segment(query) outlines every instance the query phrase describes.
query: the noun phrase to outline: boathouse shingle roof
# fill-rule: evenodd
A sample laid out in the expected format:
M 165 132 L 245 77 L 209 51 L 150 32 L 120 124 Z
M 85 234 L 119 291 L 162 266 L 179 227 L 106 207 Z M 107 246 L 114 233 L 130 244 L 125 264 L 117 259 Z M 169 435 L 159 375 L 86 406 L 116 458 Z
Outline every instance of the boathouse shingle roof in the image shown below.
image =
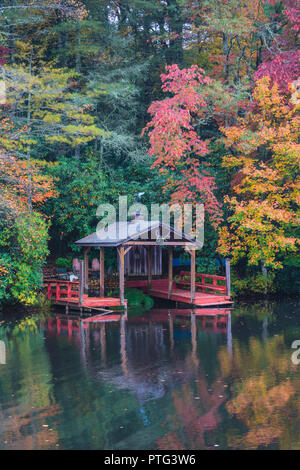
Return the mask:
M 163 245 L 163 238 L 169 235 L 169 240 L 180 243 L 181 242 L 188 242 L 196 245 L 198 249 L 202 248 L 202 243 L 196 241 L 166 224 L 159 221 L 145 221 L 141 219 L 137 219 L 130 222 L 117 222 L 110 225 L 103 229 L 97 231 L 75 242 L 77 246 L 94 247 L 106 246 L 109 247 L 116 247 L 130 241 L 156 241 L 158 244 Z

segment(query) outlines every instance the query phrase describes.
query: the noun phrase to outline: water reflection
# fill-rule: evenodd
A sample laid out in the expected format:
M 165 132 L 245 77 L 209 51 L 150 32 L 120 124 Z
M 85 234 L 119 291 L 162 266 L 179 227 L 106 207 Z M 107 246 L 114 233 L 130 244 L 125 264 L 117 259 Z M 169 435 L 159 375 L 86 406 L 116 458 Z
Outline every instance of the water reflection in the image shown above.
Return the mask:
M 300 448 L 299 429 L 300 416 L 299 379 L 299 366 L 292 365 L 290 344 L 300 336 L 300 327 L 296 304 L 263 304 L 241 306 L 231 311 L 222 309 L 173 310 L 166 309 L 153 310 L 134 317 L 117 314 L 97 318 L 97 322 L 90 322 L 64 315 L 56 315 L 42 322 L 31 320 L 0 324 L 0 340 L 4 340 L 7 347 L 7 364 L 0 366 L 0 449 L 10 448 L 41 449 L 55 448 L 102 449 L 183 449 L 226 448 Z

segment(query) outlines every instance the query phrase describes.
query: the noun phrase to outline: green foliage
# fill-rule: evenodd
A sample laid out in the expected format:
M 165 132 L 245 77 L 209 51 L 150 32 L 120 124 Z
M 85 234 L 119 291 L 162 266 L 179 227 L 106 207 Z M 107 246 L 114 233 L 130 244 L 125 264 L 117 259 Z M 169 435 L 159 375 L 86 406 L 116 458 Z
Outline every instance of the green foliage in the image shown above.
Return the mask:
M 72 268 L 72 258 L 68 257 L 69 258 L 66 258 L 61 257 L 56 259 L 56 266 L 59 268 L 64 268 L 68 270 L 71 270 Z
M 131 288 L 127 288 L 125 291 L 125 296 L 127 299 L 129 308 L 132 308 L 143 307 L 144 310 L 149 310 L 153 307 L 154 303 L 153 299 L 147 295 L 143 294 L 143 292 L 138 289 Z
M 281 294 L 286 294 L 290 295 L 299 296 L 300 292 L 300 274 L 299 276 L 300 268 L 300 254 L 296 255 L 291 255 L 286 257 L 283 264 L 283 269 L 277 272 L 276 271 L 274 282 L 276 287 L 276 291 Z
M 3 218 L 0 224 L 0 301 L 23 303 L 27 305 L 35 305 L 38 301 L 38 291 L 42 285 L 42 269 L 47 253 L 48 225 L 39 213 L 33 212 L 19 216 L 16 220 L 8 220 Z
M 142 200 L 149 208 L 151 203 L 168 203 L 172 196 L 171 186 L 167 187 L 167 175 L 152 167 L 153 158 L 147 154 L 148 142 L 140 133 L 149 121 L 148 107 L 162 98 L 160 74 L 165 72 L 165 65 L 176 65 L 181 69 L 197 63 L 213 80 L 198 88 L 205 105 L 200 113 L 193 111 L 193 124 L 197 138 L 206 143 L 209 149 L 205 166 L 200 165 L 193 178 L 206 169 L 216 182 L 215 196 L 218 204 L 233 193 L 240 182 L 240 173 L 221 165 L 228 151 L 221 139 L 221 127 L 234 129 L 239 119 L 246 115 L 247 106 L 253 102 L 253 77 L 265 56 L 283 48 L 295 48 L 296 34 L 283 33 L 289 20 L 285 13 L 284 2 L 241 2 L 237 0 L 192 2 L 181 0 L 158 1 L 154 0 L 81 0 L 80 5 L 76 2 L 63 0 L 30 2 L 16 0 L 0 4 L 0 61 L 6 101 L 3 111 L 10 119 L 15 128 L 12 133 L 6 129 L 1 134 L 1 148 L 8 150 L 27 168 L 16 179 L 13 171 L 2 176 L 12 187 L 8 200 L 18 206 L 15 190 L 16 180 L 20 180 L 25 195 L 34 194 L 32 186 L 34 162 L 38 160 L 40 190 L 53 193 L 52 187 L 46 191 L 47 177 L 53 177 L 58 198 L 33 201 L 34 212 L 17 217 L 11 215 L 0 218 L 0 301 L 20 301 L 30 304 L 38 301 L 38 290 L 41 283 L 41 269 L 47 255 L 48 228 L 50 238 L 49 249 L 54 258 L 73 255 L 81 249 L 74 245 L 74 241 L 94 231 L 97 225 L 96 209 L 101 202 L 117 205 L 119 195 L 128 195 L 128 204 L 135 202 L 137 192 L 145 192 Z M 247 245 L 240 248 L 241 264 L 237 279 L 233 279 L 234 290 L 238 293 L 290 292 L 296 295 L 299 290 L 299 278 L 296 253 L 282 257 L 283 270 L 267 280 L 253 271 L 245 273 Z M 220 273 L 221 269 L 215 262 L 219 234 L 205 217 L 205 243 L 197 262 L 197 272 Z M 297 141 L 293 152 L 278 144 L 278 165 L 288 165 L 290 180 L 281 180 L 279 189 L 286 193 L 293 179 L 296 183 Z M 197 157 L 192 153 L 183 156 L 183 161 L 170 170 L 172 179 L 180 172 L 187 159 Z M 263 142 L 259 149 L 259 158 L 267 163 L 271 155 Z M 109 254 L 106 260 L 106 270 L 117 270 L 116 257 Z M 277 120 L 283 137 L 290 124 L 289 118 L 282 120 L 278 114 Z M 257 137 L 257 128 L 251 125 L 246 139 Z M 225 224 L 231 215 L 228 207 L 222 207 Z M 70 260 L 58 260 L 58 264 L 70 270 Z M 51 228 L 45 221 L 38 213 L 51 220 Z M 263 206 L 260 202 L 254 212 L 254 217 Z M 274 241 L 274 229 L 270 233 L 270 244 Z M 292 211 L 296 200 L 296 193 L 291 200 Z M 242 225 L 239 219 L 235 228 L 236 233 Z M 245 200 L 249 201 L 249 188 L 246 188 Z M 287 236 L 295 237 L 294 228 Z M 262 119 L 264 133 L 267 120 Z M 205 186 L 206 196 L 211 191 Z M 256 241 L 253 248 L 258 252 Z
M 24 214 L 15 220 L 16 240 L 19 250 L 20 259 L 24 260 L 25 263 L 38 269 L 42 268 L 45 257 L 48 253 L 47 243 L 48 237 L 48 224 L 41 215 L 35 212 L 30 212 L 32 213 Z
M 266 276 L 259 274 L 252 274 L 244 278 L 239 278 L 235 275 L 232 275 L 231 283 L 232 287 L 232 297 L 256 297 L 257 295 L 262 296 L 268 294 L 272 294 L 276 291 L 276 287 L 274 283 L 275 273 L 270 273 Z
M 215 259 L 205 259 L 201 258 L 196 258 L 196 270 L 198 273 L 215 274 L 219 273 L 220 272 L 220 268 L 217 264 Z
M 36 304 L 38 300 L 38 296 L 37 291 L 41 287 L 42 283 L 42 277 L 41 273 L 34 267 L 27 264 L 18 262 L 19 263 L 15 263 L 15 269 L 16 267 L 15 275 L 13 279 L 13 283 L 11 287 L 11 293 L 14 300 L 20 303 L 23 303 L 27 305 L 32 305 Z
M 59 234 L 63 245 L 63 252 L 58 254 L 67 254 L 71 250 L 75 252 L 80 249 L 73 242 L 95 230 L 99 220 L 96 216 L 96 210 L 100 204 L 109 203 L 118 207 L 118 201 L 119 195 L 128 195 L 128 204 L 134 203 L 136 199 L 136 192 L 145 191 L 149 186 L 149 192 L 146 196 L 145 203 L 153 201 L 154 194 L 159 183 L 159 178 L 143 165 L 109 170 L 106 165 L 103 165 L 98 152 L 91 150 L 87 152 L 84 160 L 73 161 L 68 158 L 64 157 L 55 165 L 47 169 L 56 182 L 56 188 L 59 194 L 58 198 L 50 200 L 43 206 L 43 211 L 48 217 L 52 217 L 52 224 L 50 234 L 53 241 L 49 246 L 57 251 L 57 239 Z
M 10 256 L 6 253 L 1 253 L 0 258 L 0 302 L 6 301 L 10 299 L 10 295 L 9 290 L 13 284 L 14 274 L 14 264 Z

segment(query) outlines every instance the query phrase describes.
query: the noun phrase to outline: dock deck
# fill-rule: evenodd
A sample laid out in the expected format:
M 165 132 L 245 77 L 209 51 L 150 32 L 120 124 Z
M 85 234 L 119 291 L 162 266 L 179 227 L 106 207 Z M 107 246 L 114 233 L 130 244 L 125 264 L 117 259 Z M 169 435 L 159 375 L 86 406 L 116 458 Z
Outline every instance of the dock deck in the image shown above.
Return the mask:
M 110 307 L 122 307 L 127 308 L 127 301 L 125 298 L 124 305 L 119 297 L 90 297 L 84 293 L 82 301 L 80 303 L 79 294 L 79 281 L 70 282 L 72 281 L 48 280 L 50 281 L 44 281 L 44 286 L 47 287 L 47 296 L 53 305 L 61 305 L 72 308 L 82 309 L 101 310 Z
M 203 283 L 201 291 L 195 291 L 194 297 L 191 301 L 191 291 L 184 287 L 185 281 L 181 281 L 177 283 L 173 281 L 170 289 L 169 279 L 157 279 L 152 281 L 149 289 L 147 280 L 140 280 L 126 281 L 126 287 L 138 288 L 152 297 L 169 300 L 199 307 L 221 306 L 233 304 L 229 296 L 225 295 L 223 286 L 208 284 L 203 288 Z M 48 299 L 52 304 L 59 305 L 63 305 L 67 307 L 81 309 L 102 310 L 112 307 L 122 307 L 127 310 L 127 300 L 122 301 L 121 297 L 89 297 L 84 293 L 81 303 L 79 297 L 79 282 L 52 280 L 44 283 L 47 288 Z M 212 290 L 215 288 L 217 292 L 204 292 L 205 289 Z
M 156 298 L 166 299 L 191 305 L 202 307 L 224 305 L 228 305 L 233 303 L 227 295 L 213 293 L 201 292 L 196 291 L 193 303 L 191 300 L 191 295 L 190 291 L 178 287 L 175 282 L 173 282 L 171 291 L 169 294 L 168 279 L 160 279 L 158 280 L 152 280 L 151 288 L 148 290 L 147 280 L 127 281 L 125 285 L 128 287 L 139 288 L 149 295 Z

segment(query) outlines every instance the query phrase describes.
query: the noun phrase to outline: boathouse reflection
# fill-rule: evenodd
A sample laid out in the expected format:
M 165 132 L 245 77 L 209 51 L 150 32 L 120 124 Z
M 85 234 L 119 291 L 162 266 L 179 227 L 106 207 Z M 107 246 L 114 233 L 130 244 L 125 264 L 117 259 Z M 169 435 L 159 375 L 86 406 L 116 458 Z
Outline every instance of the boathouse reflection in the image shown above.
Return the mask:
M 120 389 L 131 389 L 143 401 L 164 395 L 166 386 L 175 386 L 179 379 L 195 374 L 201 366 L 201 361 L 208 361 L 207 357 L 201 357 L 201 344 L 211 343 L 212 350 L 216 349 L 216 344 L 226 344 L 230 355 L 232 351 L 231 323 L 230 309 L 154 309 L 139 316 L 131 318 L 122 313 L 115 313 L 108 315 L 101 315 L 86 319 L 76 318 L 71 319 L 68 315 L 57 315 L 53 318 L 48 319 L 48 334 L 63 335 L 78 344 L 81 353 L 82 363 L 87 367 L 101 367 L 101 377 L 110 382 Z M 110 365 L 110 357 L 115 356 L 119 349 L 120 360 Z M 171 360 L 175 368 L 165 367 L 165 362 Z M 180 347 L 176 348 L 176 343 L 180 343 Z M 97 354 L 92 353 L 97 350 Z
M 84 337 L 79 344 L 84 351 L 81 355 L 87 357 L 87 368 L 99 369 L 99 381 L 107 383 L 110 389 L 130 392 L 137 401 L 140 416 L 145 426 L 153 426 L 153 419 L 148 404 L 151 400 L 168 400 L 174 412 L 173 432 L 166 431 L 156 442 L 157 447 L 162 449 L 181 448 L 204 448 L 206 433 L 216 429 L 221 420 L 219 409 L 227 397 L 225 386 L 221 371 L 217 372 L 210 362 L 216 360 L 216 353 L 220 345 L 228 349 L 228 356 L 232 356 L 231 317 L 229 309 L 154 309 L 142 315 L 131 318 L 123 314 L 117 314 L 94 317 L 93 321 L 87 320 L 81 322 Z M 182 444 L 180 434 L 176 430 L 178 421 L 182 422 L 187 442 Z M 132 436 L 119 445 L 129 448 L 134 444 Z M 111 361 L 111 356 L 115 354 L 119 352 L 119 361 Z M 211 369 L 216 372 L 210 376 Z M 208 348 L 211 353 L 207 355 Z M 166 426 L 162 420 L 161 425 Z M 91 353 L 95 348 L 95 354 Z

